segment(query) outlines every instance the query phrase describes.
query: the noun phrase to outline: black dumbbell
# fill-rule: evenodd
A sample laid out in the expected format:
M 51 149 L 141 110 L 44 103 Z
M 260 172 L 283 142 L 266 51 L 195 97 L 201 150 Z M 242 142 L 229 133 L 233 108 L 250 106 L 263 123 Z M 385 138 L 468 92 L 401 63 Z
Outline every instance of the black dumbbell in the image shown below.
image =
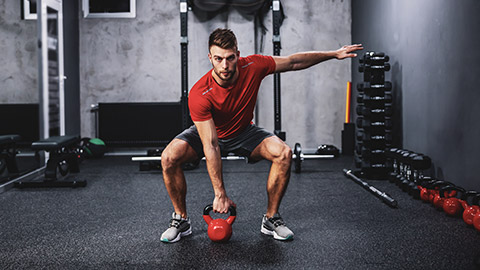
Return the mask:
M 362 157 L 369 158 L 367 159 L 376 158 L 381 158 L 385 157 L 385 150 L 383 149 L 371 149 L 363 147 L 362 146 L 361 153 Z
M 417 154 L 413 152 L 411 152 L 407 154 L 409 155 L 403 155 L 403 160 L 406 165 L 406 172 L 405 176 L 400 184 L 403 191 L 405 192 L 409 192 L 410 188 L 414 187 L 411 184 L 413 179 L 412 175 L 411 162 L 412 159 L 417 156 Z
M 412 164 L 411 164 L 414 175 L 413 174 L 414 179 L 420 181 L 421 178 L 423 178 L 423 171 L 430 169 L 432 163 L 430 157 L 420 154 L 419 155 L 411 160 Z
M 390 132 L 386 132 L 383 134 L 371 134 L 368 132 L 362 132 L 360 129 L 357 133 L 357 139 L 362 141 L 365 143 L 367 143 L 379 141 L 385 141 L 389 143 L 392 141 L 392 136 Z
M 357 105 L 356 110 L 357 114 L 360 115 L 366 116 L 368 117 L 385 115 L 386 116 L 392 116 L 393 112 L 392 110 L 392 106 L 390 104 L 386 104 L 384 107 L 380 108 L 369 108 L 365 106 L 361 105 Z
M 390 64 L 388 63 L 380 64 L 380 63 L 377 65 L 373 63 L 372 64 L 366 63 L 359 65 L 359 72 L 363 72 L 370 69 L 370 70 L 374 70 L 389 71 L 390 69 Z
M 399 149 L 395 148 L 390 148 L 385 151 L 386 158 L 389 159 L 392 164 L 392 170 L 389 174 L 389 182 L 393 183 L 396 175 L 399 173 L 399 169 L 398 167 L 396 151 Z
M 414 173 L 413 164 L 416 160 L 418 162 L 423 159 L 421 154 L 413 153 L 412 153 L 405 158 L 405 162 L 407 163 L 407 172 L 406 176 L 402 182 L 401 186 L 403 191 L 407 192 L 416 199 L 420 199 L 420 190 L 418 187 L 419 185 L 414 176 Z
M 384 121 L 372 121 L 372 120 L 368 118 L 358 117 L 356 121 L 358 127 L 366 129 L 367 128 L 373 128 L 378 127 L 387 129 L 391 129 L 392 125 L 392 120 L 391 122 L 390 118 L 385 118 Z
M 359 58 L 359 62 L 360 64 L 372 62 L 384 63 L 389 61 L 389 56 L 384 54 L 383 52 L 366 52 L 362 58 Z
M 388 81 L 386 81 L 382 84 L 373 84 L 369 82 L 365 82 L 359 83 L 357 85 L 357 90 L 360 92 L 362 92 L 366 90 L 371 89 L 385 91 L 390 91 L 392 88 L 392 83 Z
M 367 104 L 380 103 L 378 102 L 391 103 L 392 101 L 392 95 L 390 94 L 386 94 L 382 96 L 380 95 L 373 95 L 359 94 L 357 97 L 357 102 L 360 103 Z
M 398 173 L 395 177 L 394 181 L 397 186 L 401 187 L 401 183 L 406 176 L 407 165 L 405 163 L 404 159 L 404 155 L 407 156 L 411 153 L 408 150 L 400 149 L 396 151 L 397 159 L 398 169 Z
M 414 197 L 418 197 L 418 199 L 420 195 L 420 191 L 417 187 L 421 185 L 421 183 L 425 181 L 424 178 L 423 171 L 429 169 L 431 166 L 431 160 L 429 157 L 422 154 L 418 154 L 418 155 L 414 157 L 410 160 L 411 164 L 410 164 L 412 172 L 412 182 L 410 185 L 410 192 Z M 430 178 L 427 179 L 430 180 Z
M 357 141 L 357 143 L 355 147 L 355 152 L 359 155 L 361 155 L 361 152 L 363 147 L 363 143 L 361 141 Z
M 357 168 L 361 168 L 362 162 L 362 156 L 358 154 L 356 154 L 354 155 L 354 159 L 355 167 Z
M 384 62 L 388 62 L 389 61 L 389 57 L 387 54 L 386 56 L 384 52 L 374 52 L 370 51 L 365 53 L 364 58 L 366 60 L 380 60 Z

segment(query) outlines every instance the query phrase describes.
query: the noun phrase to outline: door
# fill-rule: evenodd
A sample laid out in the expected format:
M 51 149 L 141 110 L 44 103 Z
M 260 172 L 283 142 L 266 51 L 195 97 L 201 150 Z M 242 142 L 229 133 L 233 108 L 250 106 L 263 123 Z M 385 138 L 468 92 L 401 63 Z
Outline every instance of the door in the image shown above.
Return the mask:
M 37 22 L 39 53 L 39 81 L 40 103 L 40 139 L 44 139 L 53 136 L 65 135 L 65 113 L 64 90 L 64 72 L 63 39 L 63 25 L 62 4 L 62 0 L 37 0 Z

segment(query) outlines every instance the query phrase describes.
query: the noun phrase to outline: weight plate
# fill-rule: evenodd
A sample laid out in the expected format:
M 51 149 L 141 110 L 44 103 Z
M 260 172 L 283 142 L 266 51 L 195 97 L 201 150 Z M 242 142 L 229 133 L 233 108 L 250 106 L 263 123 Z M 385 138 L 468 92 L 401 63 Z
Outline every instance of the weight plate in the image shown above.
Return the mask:
M 295 159 L 295 173 L 301 173 L 301 152 L 302 152 L 300 143 L 296 143 L 294 147 L 294 153 L 296 158 Z

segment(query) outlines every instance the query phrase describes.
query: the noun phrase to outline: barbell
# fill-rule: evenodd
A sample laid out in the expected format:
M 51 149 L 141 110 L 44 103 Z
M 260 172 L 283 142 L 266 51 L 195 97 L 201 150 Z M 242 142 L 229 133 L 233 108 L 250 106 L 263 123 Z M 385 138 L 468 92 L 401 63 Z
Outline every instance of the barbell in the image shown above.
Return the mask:
M 300 143 L 296 143 L 294 147 L 293 152 L 292 158 L 294 161 L 295 173 L 301 173 L 301 163 L 306 159 L 331 159 L 335 157 L 335 154 L 306 154 L 302 153 L 302 149 Z M 135 156 L 131 158 L 131 161 L 136 162 L 162 161 L 160 154 L 155 156 Z M 220 157 L 223 160 L 246 160 L 247 158 L 242 156 L 230 155 Z M 204 156 L 201 160 L 205 160 Z

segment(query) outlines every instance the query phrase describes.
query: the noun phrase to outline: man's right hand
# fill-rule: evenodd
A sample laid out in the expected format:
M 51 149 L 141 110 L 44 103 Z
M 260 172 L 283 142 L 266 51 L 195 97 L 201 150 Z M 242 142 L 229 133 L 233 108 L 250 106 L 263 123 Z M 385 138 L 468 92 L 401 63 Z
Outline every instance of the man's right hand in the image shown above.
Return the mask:
M 213 211 L 219 213 L 228 213 L 230 205 L 236 207 L 236 204 L 230 199 L 226 196 L 215 196 L 214 200 L 213 201 Z

